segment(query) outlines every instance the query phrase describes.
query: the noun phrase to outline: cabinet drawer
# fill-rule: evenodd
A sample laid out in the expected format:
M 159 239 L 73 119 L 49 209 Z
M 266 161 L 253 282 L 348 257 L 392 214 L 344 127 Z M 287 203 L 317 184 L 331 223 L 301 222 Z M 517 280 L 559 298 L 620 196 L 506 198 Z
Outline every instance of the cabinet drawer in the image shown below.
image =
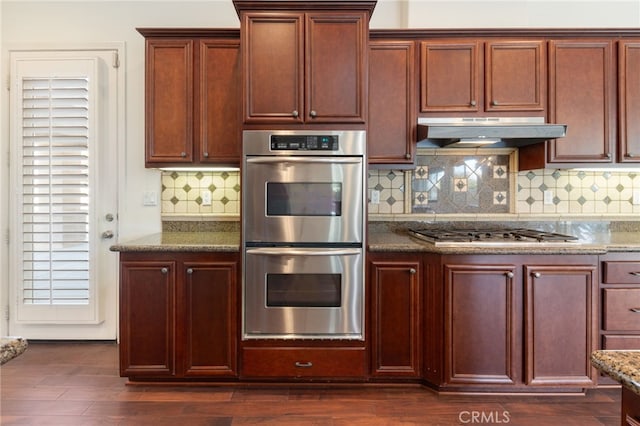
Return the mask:
M 608 350 L 640 350 L 640 335 L 604 335 L 602 343 L 603 349 Z
M 640 284 L 640 261 L 605 261 L 603 264 L 603 284 Z
M 291 378 L 364 378 L 366 373 L 366 360 L 364 348 L 245 348 L 242 357 L 242 376 L 254 378 L 274 378 L 278 377 Z
M 603 330 L 609 330 L 632 331 L 640 330 L 640 289 L 605 289 L 603 296 Z

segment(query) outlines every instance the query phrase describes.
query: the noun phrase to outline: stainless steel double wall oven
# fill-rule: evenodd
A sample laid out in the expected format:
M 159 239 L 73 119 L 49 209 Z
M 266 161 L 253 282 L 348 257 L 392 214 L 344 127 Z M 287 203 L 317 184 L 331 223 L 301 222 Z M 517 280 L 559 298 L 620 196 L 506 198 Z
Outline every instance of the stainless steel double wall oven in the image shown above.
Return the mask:
M 365 229 L 366 131 L 276 131 L 250 130 L 243 133 L 242 207 L 243 263 L 243 339 L 289 338 L 364 339 L 364 249 Z

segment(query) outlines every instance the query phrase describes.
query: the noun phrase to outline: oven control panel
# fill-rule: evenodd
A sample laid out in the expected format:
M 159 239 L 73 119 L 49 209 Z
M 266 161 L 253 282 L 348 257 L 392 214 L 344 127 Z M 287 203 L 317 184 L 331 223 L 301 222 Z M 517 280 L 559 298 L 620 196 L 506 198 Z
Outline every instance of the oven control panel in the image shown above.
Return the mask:
M 298 151 L 339 151 L 339 143 L 337 135 L 271 135 L 270 144 L 271 151 L 287 151 L 291 150 Z

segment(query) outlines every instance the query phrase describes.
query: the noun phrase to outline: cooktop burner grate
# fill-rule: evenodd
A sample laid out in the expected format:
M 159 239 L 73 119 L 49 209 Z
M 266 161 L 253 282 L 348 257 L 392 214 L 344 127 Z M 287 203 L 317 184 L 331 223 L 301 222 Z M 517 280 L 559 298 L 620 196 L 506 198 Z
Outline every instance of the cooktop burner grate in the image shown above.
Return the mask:
M 415 236 L 422 240 L 434 243 L 480 243 L 484 242 L 497 244 L 502 243 L 506 244 L 513 243 L 539 243 L 548 242 L 552 243 L 563 242 L 577 242 L 579 238 L 569 235 L 523 228 L 498 228 L 490 228 L 476 229 L 472 228 L 450 229 L 427 228 L 423 229 L 409 229 L 410 234 Z

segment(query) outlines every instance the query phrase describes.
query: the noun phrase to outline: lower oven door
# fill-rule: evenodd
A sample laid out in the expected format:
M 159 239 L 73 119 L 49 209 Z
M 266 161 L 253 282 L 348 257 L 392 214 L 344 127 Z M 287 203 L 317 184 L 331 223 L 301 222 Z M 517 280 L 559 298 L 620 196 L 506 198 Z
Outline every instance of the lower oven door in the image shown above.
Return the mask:
M 364 314 L 363 309 L 364 287 L 363 248 L 250 248 L 245 251 L 245 269 L 243 289 L 243 339 L 283 338 L 352 339 L 364 340 L 363 329 Z

